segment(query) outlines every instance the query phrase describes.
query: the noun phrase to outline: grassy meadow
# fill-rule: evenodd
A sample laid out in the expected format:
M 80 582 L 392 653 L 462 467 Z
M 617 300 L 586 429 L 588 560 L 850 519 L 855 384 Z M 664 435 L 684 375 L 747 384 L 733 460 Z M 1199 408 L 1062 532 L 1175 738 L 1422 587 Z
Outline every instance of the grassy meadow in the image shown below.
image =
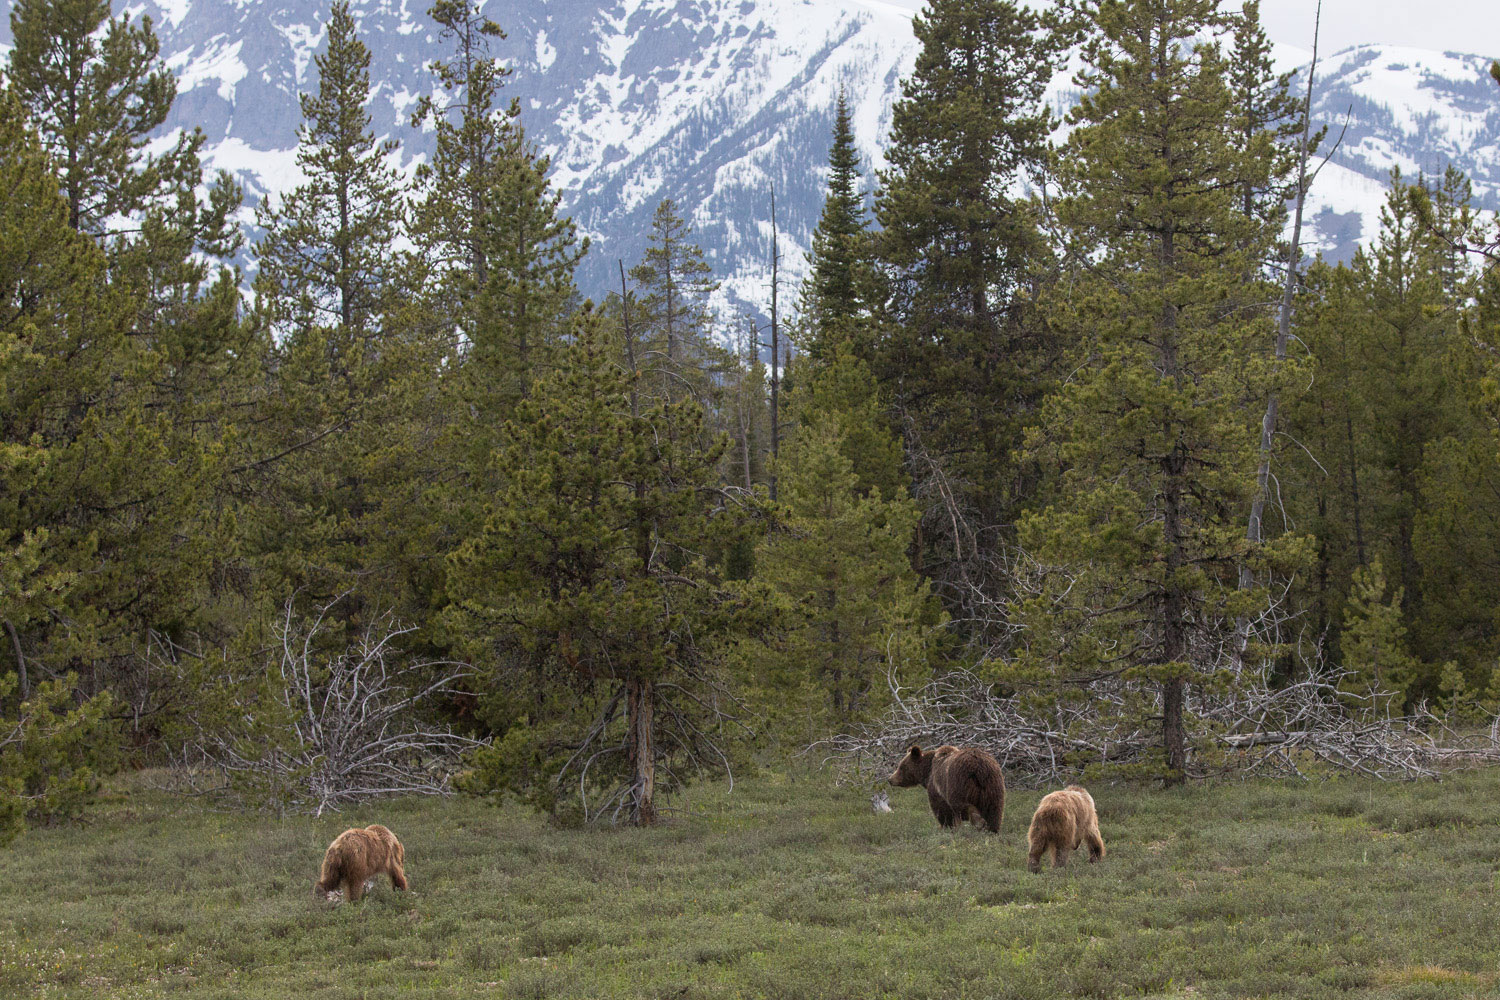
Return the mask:
M 1000 836 L 938 830 L 920 789 L 892 791 L 893 815 L 872 814 L 866 789 L 835 789 L 826 773 L 769 774 L 694 790 L 668 824 L 652 830 L 562 830 L 521 809 L 465 800 L 403 800 L 316 819 L 220 813 L 124 782 L 83 826 L 30 831 L 0 856 L 0 997 L 288 997 L 969 998 L 1443 998 L 1500 996 L 1500 771 L 1490 769 L 1431 783 L 1389 785 L 1346 779 L 1316 784 L 1208 784 L 1177 790 L 1095 786 L 1108 859 L 1033 875 L 1025 870 L 1025 828 L 1040 791 L 1011 791 Z M 378 821 L 391 826 L 406 844 L 412 891 L 398 895 L 384 878 L 362 904 L 331 906 L 310 894 L 324 846 L 345 826 Z

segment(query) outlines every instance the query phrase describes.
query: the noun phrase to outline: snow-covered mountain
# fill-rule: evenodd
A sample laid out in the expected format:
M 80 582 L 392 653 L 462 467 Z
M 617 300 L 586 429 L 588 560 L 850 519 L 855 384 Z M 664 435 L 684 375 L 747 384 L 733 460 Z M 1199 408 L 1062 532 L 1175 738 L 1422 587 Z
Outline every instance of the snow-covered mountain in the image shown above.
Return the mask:
M 857 136 L 873 178 L 894 101 L 917 53 L 908 10 L 875 0 L 491 0 L 485 10 L 509 33 L 496 52 L 515 69 L 506 92 L 520 98 L 528 133 L 552 156 L 553 176 L 567 207 L 595 245 L 579 280 L 588 295 L 613 287 L 616 258 L 632 263 L 641 253 L 650 214 L 663 196 L 676 200 L 723 279 L 721 321 L 769 300 L 770 190 L 775 187 L 784 271 L 797 278 L 820 209 L 834 103 L 841 86 L 853 103 Z M 1313 236 L 1329 256 L 1344 257 L 1375 231 L 1389 171 L 1440 173 L 1450 161 L 1472 176 L 1482 206 L 1500 209 L 1500 90 L 1487 75 L 1488 57 L 1363 45 L 1322 60 L 1316 110 L 1342 142 L 1315 184 L 1311 218 Z M 205 129 L 211 166 L 232 170 L 244 180 L 251 199 L 296 183 L 297 92 L 317 86 L 311 58 L 324 42 L 325 0 L 138 0 L 124 9 L 152 17 L 169 64 L 179 75 L 179 96 L 171 125 Z M 401 140 L 408 164 L 429 153 L 430 138 L 408 126 L 417 97 L 433 88 L 426 64 L 445 49 L 425 12 L 430 0 L 355 0 L 354 10 L 372 55 L 375 129 Z M 1051 93 L 1065 104 L 1071 87 L 1060 78 Z M 1284 49 L 1282 60 L 1295 66 L 1299 54 Z
M 1408 182 L 1420 174 L 1440 178 L 1451 163 L 1471 178 L 1478 205 L 1491 211 L 1500 208 L 1500 89 L 1488 74 L 1494 52 L 1484 56 L 1444 53 L 1386 45 L 1364 45 L 1350 48 L 1320 62 L 1315 81 L 1315 120 L 1329 126 L 1323 150 L 1332 150 L 1332 157 L 1315 179 L 1311 194 L 1311 239 L 1330 257 L 1344 259 L 1376 233 L 1392 170 L 1398 168 Z

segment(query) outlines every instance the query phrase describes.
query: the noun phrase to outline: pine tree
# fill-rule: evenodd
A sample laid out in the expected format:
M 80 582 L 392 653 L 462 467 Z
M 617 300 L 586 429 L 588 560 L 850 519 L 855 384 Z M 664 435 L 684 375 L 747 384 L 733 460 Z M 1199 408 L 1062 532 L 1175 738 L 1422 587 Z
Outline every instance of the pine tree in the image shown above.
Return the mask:
M 202 577 L 223 537 L 195 520 L 213 480 L 213 452 L 179 450 L 171 412 L 157 406 L 151 380 L 162 377 L 166 358 L 145 338 L 132 336 L 137 304 L 128 290 L 108 281 L 106 255 L 93 238 L 72 228 L 70 206 L 51 171 L 55 167 L 27 123 L 17 95 L 6 89 L 0 96 L 0 294 L 9 305 L 0 324 L 0 654 L 18 702 L 36 697 L 31 712 L 20 711 L 18 725 L 39 738 L 66 714 L 64 700 L 83 707 L 77 719 L 99 722 L 109 705 L 104 693 L 128 670 L 138 670 L 149 631 L 173 637 L 196 620 L 205 588 Z M 96 753 L 112 752 L 101 731 Z
M 582 787 L 587 819 L 622 816 L 635 825 L 651 825 L 658 818 L 657 789 L 681 783 L 684 768 L 720 767 L 720 712 L 726 710 L 722 667 L 734 639 L 764 616 L 757 600 L 729 588 L 707 558 L 734 528 L 737 512 L 720 504 L 716 470 L 725 442 L 705 448 L 693 425 L 701 422 L 702 407 L 690 399 L 643 408 L 606 346 L 599 314 L 586 310 L 560 362 L 519 405 L 497 460 L 505 490 L 495 498 L 484 530 L 451 558 L 452 625 L 486 660 L 504 665 L 494 678 L 489 711 L 503 734 L 494 750 L 480 755 L 471 788 L 500 787 L 526 792 L 541 806 L 559 809 L 572 788 Z
M 818 361 L 801 355 L 791 365 L 793 387 L 788 408 L 794 435 L 823 422 L 837 427 L 840 453 L 849 461 L 861 496 L 875 489 L 888 498 L 904 491 L 907 482 L 900 440 L 889 427 L 888 412 L 867 362 L 849 344 L 841 345 Z
M 1297 541 L 1289 536 L 1247 554 L 1239 524 L 1254 488 L 1256 434 L 1248 402 L 1273 389 L 1265 363 L 1270 316 L 1249 314 L 1231 304 L 1242 276 L 1254 272 L 1276 234 L 1263 221 L 1242 212 L 1240 179 L 1244 176 L 1225 64 L 1217 40 L 1227 26 L 1215 0 L 1103 0 L 1090 8 L 1097 28 L 1083 48 L 1086 67 L 1077 80 L 1084 93 L 1060 164 L 1064 195 L 1057 213 L 1083 257 L 1092 259 L 1052 321 L 1075 329 L 1080 345 L 1070 379 L 1047 403 L 1044 424 L 1032 447 L 1066 465 L 1058 502 L 1023 522 L 1021 538 L 1029 554 L 1058 571 L 1038 607 L 1056 601 L 1056 625 L 1072 630 L 1063 663 L 1085 681 L 1153 685 L 1158 691 L 1164 750 L 1164 777 L 1178 782 L 1189 767 L 1189 683 L 1211 684 L 1235 618 L 1265 604 L 1264 593 L 1237 590 L 1237 562 L 1296 558 Z
M 395 140 L 377 141 L 370 129 L 370 53 L 360 39 L 347 1 L 332 5 L 326 50 L 313 58 L 319 72 L 318 92 L 299 97 L 304 121 L 299 130 L 298 164 L 308 181 L 281 197 L 279 207 L 268 196 L 256 214 L 266 234 L 255 250 L 259 268 L 257 291 L 271 303 L 272 316 L 288 336 L 319 328 L 337 329 L 339 337 L 361 343 L 377 333 L 382 312 L 396 287 L 398 257 L 394 248 L 405 218 L 404 188 L 391 158 L 397 147 Z
M 1413 685 L 1419 664 L 1406 650 L 1406 630 L 1402 623 L 1402 593 L 1399 587 L 1387 597 L 1387 583 L 1380 560 L 1376 559 L 1369 565 L 1359 569 L 1354 573 L 1345 625 L 1344 664 L 1349 673 L 1339 684 L 1352 708 L 1382 716 L 1400 712 L 1403 705 L 1403 692 Z
M 878 488 L 863 490 L 846 451 L 845 423 L 836 413 L 802 426 L 783 454 L 781 500 L 786 512 L 781 531 L 765 541 L 757 559 L 757 580 L 775 589 L 787 601 L 790 624 L 786 639 L 772 646 L 773 670 L 779 674 L 772 689 L 782 693 L 812 690 L 821 702 L 811 715 L 837 725 L 870 715 L 885 703 L 888 669 L 906 686 L 925 678 L 938 614 L 926 583 L 913 571 L 908 554 L 918 516 L 916 505 L 899 489 L 887 498 Z
M 655 210 L 643 260 L 630 271 L 630 278 L 643 293 L 639 302 L 639 360 L 643 370 L 653 374 L 648 383 L 662 399 L 675 400 L 691 395 L 705 401 L 712 392 L 712 374 L 723 366 L 724 360 L 709 344 L 710 316 L 706 299 L 718 286 L 701 248 L 693 240 L 691 229 L 678 214 L 672 199 L 664 199 Z
M 486 277 L 476 296 L 473 342 L 466 369 L 477 392 L 490 394 L 487 398 L 471 397 L 470 403 L 498 418 L 512 401 L 527 394 L 530 385 L 549 364 L 549 356 L 562 338 L 566 315 L 577 295 L 573 280 L 575 268 L 588 249 L 588 239 L 579 240 L 572 220 L 560 214 L 560 192 L 553 191 L 547 178 L 551 162 L 528 143 L 517 118 L 518 105 L 511 106 L 508 139 L 492 169 L 492 179 L 485 193 L 487 211 L 483 245 L 486 259 Z
M 1034 476 L 1015 461 L 1026 424 L 1032 422 L 1056 353 L 1031 308 L 1048 252 L 1037 230 L 1035 210 L 1016 192 L 1045 158 L 1051 118 L 1041 99 L 1061 49 L 1061 34 L 1050 31 L 1038 14 L 1011 0 L 935 0 L 912 23 L 923 49 L 893 111 L 889 149 L 877 199 L 878 253 L 889 315 L 872 362 L 876 378 L 898 418 L 917 478 L 914 494 L 947 498 L 927 511 L 917 557 L 956 617 L 980 631 L 984 614 L 972 606 L 973 596 L 1000 590 L 998 549 L 1009 541 L 1017 513 L 1035 492 Z
M 1411 696 L 1435 693 L 1441 664 L 1467 643 L 1452 629 L 1466 616 L 1456 615 L 1445 573 L 1431 580 L 1420 556 L 1423 546 L 1444 552 L 1439 561 L 1455 565 L 1454 545 L 1431 536 L 1419 546 L 1423 522 L 1434 528 L 1461 481 L 1487 475 L 1461 440 L 1469 436 L 1480 364 L 1460 331 L 1460 302 L 1468 296 L 1452 271 L 1451 247 L 1431 237 L 1420 216 L 1421 189 L 1397 177 L 1382 213 L 1382 230 L 1374 245 L 1347 266 L 1314 268 L 1309 274 L 1307 314 L 1297 333 L 1317 362 L 1319 387 L 1289 409 L 1290 433 L 1310 451 L 1289 455 L 1291 513 L 1318 534 L 1319 554 L 1312 581 L 1317 624 L 1328 629 L 1332 658 L 1342 663 L 1343 604 L 1357 570 L 1381 559 L 1394 590 L 1403 594 L 1403 624 L 1412 636 L 1412 649 L 1427 666 L 1410 676 L 1420 685 Z M 1482 545 L 1481 504 L 1470 498 L 1468 538 Z M 1448 217 L 1454 211 L 1441 191 L 1426 202 Z M 1436 596 L 1439 608 L 1426 608 L 1427 594 Z
M 442 28 L 439 37 L 454 44 L 452 61 L 434 60 L 430 65 L 444 96 L 423 95 L 412 117 L 412 127 L 433 126 L 435 148 L 432 160 L 419 166 L 416 179 L 426 192 L 415 211 L 414 231 L 431 256 L 437 257 L 439 279 L 454 285 L 453 293 L 462 301 L 487 282 L 488 266 L 484 243 L 488 206 L 485 195 L 492 183 L 491 171 L 513 138 L 508 130 L 515 116 L 496 117 L 496 97 L 510 71 L 491 54 L 490 41 L 506 37 L 499 25 L 485 16 L 476 0 L 439 0 L 427 12 Z
M 128 16 L 111 18 L 109 0 L 16 0 L 9 15 L 14 43 L 8 74 L 59 173 L 59 185 L 69 208 L 69 225 L 78 230 L 101 235 L 110 217 L 138 213 L 153 196 L 179 182 L 196 185 L 202 134 L 197 130 L 181 137 L 175 147 L 159 157 L 148 156 L 143 149 L 166 119 L 176 95 L 176 80 L 159 58 L 159 44 L 148 17 L 133 25 Z
M 1283 224 L 1289 199 L 1295 196 L 1296 159 L 1303 126 L 1304 102 L 1290 94 L 1291 72 L 1277 73 L 1274 68 L 1271 43 L 1260 21 L 1260 0 L 1247 0 L 1239 14 L 1231 16 L 1231 44 L 1227 63 L 1234 127 L 1233 142 L 1240 157 L 1240 187 L 1241 209 L 1248 217 L 1264 218 L 1270 224 Z M 1322 135 L 1321 129 L 1310 142 L 1314 149 Z
M 829 176 L 823 210 L 813 238 L 802 305 L 802 320 L 807 329 L 805 353 L 814 364 L 820 362 L 846 340 L 855 341 L 862 355 L 868 358 L 873 345 L 869 325 L 874 293 L 873 255 L 874 247 L 863 193 L 859 188 L 862 172 L 846 95 L 841 88 L 837 102 L 832 145 L 829 158 Z
M 303 95 L 298 161 L 308 179 L 274 205 L 265 202 L 257 215 L 267 232 L 257 248 L 259 303 L 277 337 L 270 355 L 270 388 L 256 431 L 257 460 L 249 469 L 253 487 L 267 496 L 246 526 L 247 544 L 267 573 L 262 585 L 278 596 L 296 590 L 304 600 L 326 602 L 357 585 L 359 594 L 339 607 L 356 619 L 366 599 L 380 610 L 407 611 L 413 556 L 407 546 L 408 529 L 426 522 L 420 497 L 429 473 L 418 467 L 433 449 L 427 418 L 438 403 L 432 393 L 446 348 L 444 331 L 406 303 L 421 302 L 422 270 L 418 261 L 397 251 L 405 217 L 405 191 L 390 158 L 396 144 L 377 141 L 370 130 L 369 52 L 360 40 L 347 2 L 333 5 L 326 50 L 314 58 L 320 74 L 317 93 Z
M 138 727 L 163 725 L 162 707 L 177 697 L 145 652 L 147 629 L 168 643 L 186 642 L 195 631 L 215 629 L 225 590 L 223 569 L 234 557 L 225 510 L 227 470 L 244 457 L 233 427 L 256 391 L 254 330 L 242 320 L 239 276 L 226 261 L 243 246 L 237 219 L 241 189 L 226 173 L 205 185 L 199 153 L 204 138 L 195 129 L 155 156 L 145 152 L 176 97 L 176 82 L 159 57 L 159 46 L 149 19 L 109 18 L 109 4 L 67 1 L 17 3 L 11 13 L 15 41 L 10 78 L 57 176 L 70 227 L 97 239 L 106 254 L 100 281 L 109 284 L 107 312 L 129 309 L 131 336 L 123 345 L 106 336 L 80 371 L 99 363 L 114 371 L 109 392 L 82 395 L 71 404 L 74 431 L 88 427 L 88 414 L 114 424 L 136 462 L 94 486 L 113 499 L 72 520 L 101 539 L 99 558 L 130 566 L 107 586 L 149 590 L 144 600 L 112 596 L 117 613 L 87 647 L 109 652 L 81 673 L 86 688 L 112 687 L 126 693 L 140 742 L 153 736 Z M 55 428 L 62 439 L 74 432 Z

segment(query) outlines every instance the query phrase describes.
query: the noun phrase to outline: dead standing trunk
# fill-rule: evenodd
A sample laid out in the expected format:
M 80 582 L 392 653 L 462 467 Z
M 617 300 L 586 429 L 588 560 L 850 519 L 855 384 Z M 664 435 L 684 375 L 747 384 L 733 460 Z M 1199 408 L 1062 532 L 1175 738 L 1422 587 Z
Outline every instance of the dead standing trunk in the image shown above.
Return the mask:
M 1317 63 L 1321 6 L 1321 0 L 1316 11 L 1312 58 L 1309 68 L 1304 110 L 1303 132 L 1300 146 L 1297 191 L 1294 208 L 1293 230 L 1287 253 L 1285 279 L 1279 308 L 1274 357 L 1277 365 L 1285 361 L 1290 337 L 1291 316 L 1301 257 L 1300 242 L 1308 183 L 1308 168 L 1310 153 L 1310 115 Z M 1245 538 L 1254 546 L 1263 542 L 1264 510 L 1269 494 L 1272 451 L 1278 418 L 1279 393 L 1273 391 L 1269 396 L 1261 427 L 1260 455 L 1255 492 Z M 1248 589 L 1254 584 L 1249 565 L 1241 565 L 1239 584 L 1242 589 Z M 1241 656 L 1248 637 L 1248 625 L 1243 625 L 1237 649 Z
M 779 390 L 782 371 L 778 370 L 779 358 L 778 297 L 779 273 L 779 234 L 777 225 L 774 186 L 770 191 L 771 200 L 772 249 L 771 256 L 771 405 L 770 409 L 772 468 L 769 480 L 769 492 L 771 500 L 775 501 L 778 496 L 779 460 Z

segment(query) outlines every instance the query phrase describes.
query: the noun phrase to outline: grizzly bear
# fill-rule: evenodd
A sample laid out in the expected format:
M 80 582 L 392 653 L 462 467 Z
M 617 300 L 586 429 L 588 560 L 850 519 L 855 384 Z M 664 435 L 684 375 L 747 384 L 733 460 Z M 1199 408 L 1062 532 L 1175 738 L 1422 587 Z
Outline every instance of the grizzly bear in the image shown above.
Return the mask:
M 408 885 L 404 872 L 404 848 L 392 832 L 382 825 L 372 825 L 362 829 L 349 829 L 335 838 L 326 851 L 319 880 L 315 884 L 315 891 L 327 894 L 343 885 L 345 901 L 353 903 L 362 897 L 368 880 L 383 872 L 389 875 L 393 886 L 398 890 L 406 890 Z
M 995 758 L 982 749 L 945 746 L 925 751 L 913 744 L 889 779 L 890 784 L 900 787 L 925 786 L 932 811 L 942 827 L 952 827 L 965 818 L 977 825 L 983 824 L 990 832 L 998 832 L 1004 811 L 1005 785 L 1002 771 Z
M 1042 857 L 1050 849 L 1053 853 L 1053 867 L 1064 867 L 1071 852 L 1087 842 L 1092 864 L 1105 856 L 1105 847 L 1100 834 L 1094 800 L 1085 788 L 1075 784 L 1044 796 L 1037 808 L 1028 831 L 1030 850 L 1027 867 L 1034 873 L 1040 870 Z

